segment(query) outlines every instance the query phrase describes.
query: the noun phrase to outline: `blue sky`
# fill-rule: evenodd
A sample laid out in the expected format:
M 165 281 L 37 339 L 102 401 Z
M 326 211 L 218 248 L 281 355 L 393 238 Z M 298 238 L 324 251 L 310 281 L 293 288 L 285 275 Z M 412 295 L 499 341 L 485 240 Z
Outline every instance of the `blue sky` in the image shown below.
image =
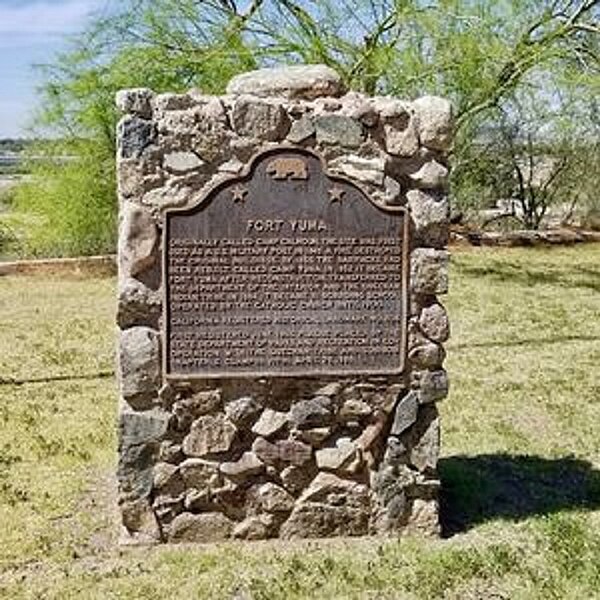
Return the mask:
M 0 138 L 26 136 L 26 128 L 35 104 L 35 88 L 40 79 L 32 67 L 33 63 L 47 63 L 56 53 L 65 47 L 65 35 L 74 34 L 81 30 L 94 12 L 108 10 L 111 0 L 0 0 Z

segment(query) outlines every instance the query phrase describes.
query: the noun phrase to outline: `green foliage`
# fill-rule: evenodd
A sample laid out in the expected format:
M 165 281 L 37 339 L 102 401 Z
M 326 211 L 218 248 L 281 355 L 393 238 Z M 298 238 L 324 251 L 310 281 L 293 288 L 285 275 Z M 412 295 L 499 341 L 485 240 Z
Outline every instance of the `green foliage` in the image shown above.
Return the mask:
M 59 143 L 43 147 L 49 159 L 34 162 L 32 177 L 16 189 L 14 203 L 16 210 L 31 214 L 36 218 L 30 223 L 28 235 L 24 242 L 26 254 L 36 256 L 62 256 L 113 252 L 116 239 L 116 198 L 113 160 L 107 156 L 107 148 L 97 142 L 89 141 L 80 141 L 73 144 Z
M 80 192 L 69 193 L 70 185 L 93 189 L 94 200 L 76 209 L 77 213 L 101 211 L 89 218 L 102 228 L 108 223 L 105 212 L 114 210 L 114 178 L 101 187 L 95 180 L 99 173 L 111 177 L 117 118 L 113 95 L 120 88 L 149 87 L 157 91 L 181 91 L 195 86 L 207 93 L 220 93 L 234 74 L 260 66 L 285 63 L 325 63 L 338 70 L 351 88 L 373 93 L 415 97 L 426 93 L 450 97 L 457 109 L 458 134 L 454 149 L 453 185 L 460 210 L 468 210 L 497 200 L 494 188 L 481 181 L 490 165 L 497 164 L 498 155 L 491 151 L 488 165 L 480 164 L 480 141 L 496 124 L 497 109 L 518 98 L 523 90 L 535 88 L 552 100 L 567 89 L 571 97 L 596 97 L 600 84 L 598 50 L 598 18 L 600 9 L 597 0 L 531 2 L 524 0 L 491 3 L 486 0 L 442 0 L 426 5 L 419 0 L 350 0 L 300 3 L 292 0 L 254 0 L 243 5 L 226 0 L 137 0 L 122 3 L 113 13 L 98 19 L 72 43 L 71 49 L 43 68 L 46 83 L 41 86 L 38 125 L 70 141 L 87 139 L 102 167 L 82 156 L 78 168 L 87 172 L 76 177 L 70 165 L 54 169 L 32 167 L 35 174 L 54 181 L 43 185 L 65 193 L 74 201 Z M 84 226 L 72 231 L 83 236 L 78 242 L 58 245 L 33 243 L 34 248 L 55 253 L 96 251 L 109 241 L 104 230 L 91 237 Z M 46 202 L 44 215 L 48 228 L 64 219 L 50 214 L 64 205 Z M 47 237 L 61 240 L 62 230 Z M 87 152 L 87 144 L 76 144 L 75 148 Z M 589 120 L 591 112 L 577 114 Z

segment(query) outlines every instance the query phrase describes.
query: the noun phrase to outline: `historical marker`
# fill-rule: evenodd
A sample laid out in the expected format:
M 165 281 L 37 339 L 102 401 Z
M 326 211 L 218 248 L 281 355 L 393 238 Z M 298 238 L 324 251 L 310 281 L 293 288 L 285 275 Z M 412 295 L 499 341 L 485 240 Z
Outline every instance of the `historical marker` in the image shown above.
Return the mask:
M 377 206 L 361 189 L 347 179 L 326 174 L 321 158 L 307 150 L 280 148 L 262 153 L 254 159 L 246 175 L 218 185 L 189 210 L 169 210 L 165 216 L 164 260 L 165 300 L 165 372 L 168 377 L 279 376 L 346 374 L 395 374 L 403 371 L 406 341 L 408 229 L 404 209 Z

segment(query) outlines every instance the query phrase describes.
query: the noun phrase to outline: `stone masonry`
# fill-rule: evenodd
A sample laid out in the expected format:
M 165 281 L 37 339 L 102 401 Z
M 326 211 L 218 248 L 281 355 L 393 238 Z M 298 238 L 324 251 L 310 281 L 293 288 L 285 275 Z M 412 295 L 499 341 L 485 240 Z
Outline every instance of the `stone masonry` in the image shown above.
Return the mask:
M 448 152 L 452 139 L 452 110 L 447 100 L 428 96 L 409 102 L 390 97 L 370 97 L 345 89 L 336 73 L 323 65 L 255 71 L 232 79 L 224 97 L 207 96 L 194 89 L 186 94 L 155 94 L 146 88 L 119 91 L 116 102 L 123 115 L 118 127 L 118 185 L 120 208 L 118 304 L 119 416 L 119 503 L 125 543 L 176 542 L 378 534 L 439 533 L 437 460 L 439 451 L 440 425 L 436 404 L 448 394 L 448 378 L 442 366 L 445 356 L 443 345 L 450 333 L 447 313 L 438 299 L 448 288 Z M 381 377 L 230 379 L 166 383 L 161 370 L 161 321 L 162 317 L 161 238 L 164 209 L 192 205 L 215 183 L 239 174 L 254 154 L 282 143 L 312 149 L 324 157 L 330 172 L 344 175 L 361 185 L 377 203 L 407 206 L 411 221 L 410 290 L 407 369 L 402 376 Z

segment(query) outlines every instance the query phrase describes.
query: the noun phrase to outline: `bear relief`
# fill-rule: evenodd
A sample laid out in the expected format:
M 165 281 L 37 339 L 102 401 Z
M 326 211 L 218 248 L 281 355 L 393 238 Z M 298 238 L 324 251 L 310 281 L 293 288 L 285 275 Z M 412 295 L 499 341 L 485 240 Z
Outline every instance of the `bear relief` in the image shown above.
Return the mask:
M 284 157 L 275 159 L 268 164 L 266 169 L 266 173 L 276 180 L 284 180 L 288 179 L 297 180 L 304 180 L 308 179 L 308 171 L 306 163 L 302 159 L 296 158 L 282 158 Z

